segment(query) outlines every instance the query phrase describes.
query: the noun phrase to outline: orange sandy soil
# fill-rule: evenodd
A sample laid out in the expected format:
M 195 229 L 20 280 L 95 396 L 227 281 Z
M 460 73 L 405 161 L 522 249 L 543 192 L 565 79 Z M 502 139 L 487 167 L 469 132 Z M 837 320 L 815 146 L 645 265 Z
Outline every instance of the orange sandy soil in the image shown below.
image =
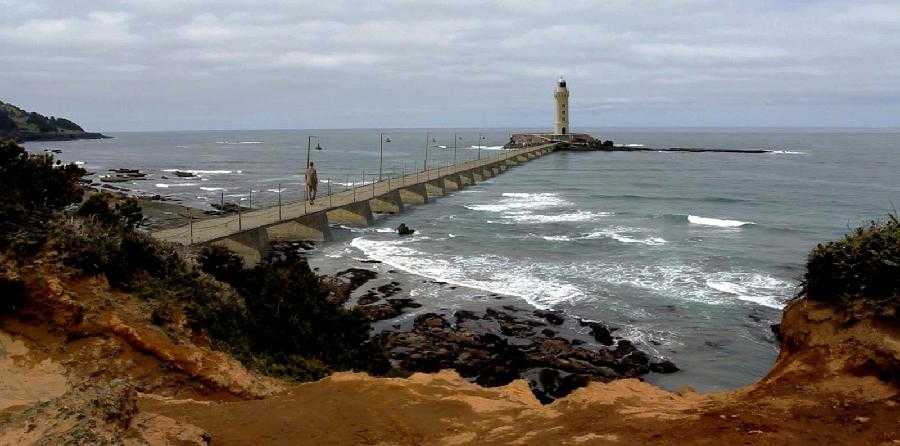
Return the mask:
M 202 444 L 225 445 L 264 444 L 480 445 L 497 444 L 716 444 L 900 444 L 900 329 L 870 321 L 847 322 L 841 312 L 806 301 L 793 302 L 784 312 L 782 353 L 769 375 L 756 384 L 730 392 L 699 394 L 689 390 L 673 393 L 634 379 L 592 384 L 544 407 L 537 402 L 523 380 L 498 388 L 481 388 L 448 371 L 405 378 L 376 378 L 354 373 L 338 373 L 315 383 L 295 384 L 263 377 L 245 369 L 230 356 L 211 349 L 200 334 L 180 326 L 161 328 L 150 323 L 146 304 L 127 294 L 114 292 L 100 279 L 73 280 L 41 268 L 22 272 L 31 294 L 28 306 L 17 315 L 0 317 L 0 444 L 54 444 L 74 438 L 80 444 Z

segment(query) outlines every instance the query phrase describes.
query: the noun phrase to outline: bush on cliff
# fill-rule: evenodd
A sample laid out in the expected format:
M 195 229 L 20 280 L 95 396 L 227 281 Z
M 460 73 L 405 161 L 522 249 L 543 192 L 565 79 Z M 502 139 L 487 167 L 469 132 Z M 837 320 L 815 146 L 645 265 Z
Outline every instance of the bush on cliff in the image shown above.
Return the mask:
M 809 256 L 801 294 L 812 300 L 861 309 L 875 309 L 882 317 L 897 318 L 900 307 L 900 223 L 896 215 L 889 215 L 884 221 L 871 221 L 868 226 L 857 228 L 840 240 L 819 245 L 813 249 Z
M 12 244 L 29 245 L 33 248 L 41 242 L 40 237 L 48 222 L 54 214 L 69 205 L 80 201 L 83 193 L 78 181 L 86 172 L 74 164 L 63 164 L 49 155 L 29 155 L 22 147 L 11 141 L 0 141 L 0 188 L 3 192 L 0 196 L 0 246 L 4 247 Z
M 269 372 L 301 379 L 319 378 L 328 368 L 365 370 L 374 373 L 385 373 L 390 367 L 380 345 L 369 340 L 371 326 L 367 317 L 357 309 L 346 309 L 327 300 L 328 293 L 317 276 L 303 259 L 291 259 L 280 262 L 263 263 L 249 270 L 243 270 L 240 258 L 226 249 L 219 247 L 208 247 L 201 252 L 198 261 L 205 272 L 233 286 L 243 298 L 247 309 L 246 327 L 239 333 L 226 334 L 225 341 L 234 340 L 246 350 L 238 353 L 241 358 Z

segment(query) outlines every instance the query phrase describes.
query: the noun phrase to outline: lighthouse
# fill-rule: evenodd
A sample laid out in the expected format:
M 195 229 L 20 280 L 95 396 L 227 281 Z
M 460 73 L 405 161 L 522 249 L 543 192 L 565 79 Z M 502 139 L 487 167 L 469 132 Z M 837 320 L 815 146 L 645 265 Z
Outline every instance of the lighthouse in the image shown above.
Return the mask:
M 570 134 L 569 119 L 569 109 L 568 104 L 569 94 L 567 89 L 566 82 L 562 76 L 560 76 L 554 94 L 556 101 L 555 129 L 554 133 L 560 135 Z

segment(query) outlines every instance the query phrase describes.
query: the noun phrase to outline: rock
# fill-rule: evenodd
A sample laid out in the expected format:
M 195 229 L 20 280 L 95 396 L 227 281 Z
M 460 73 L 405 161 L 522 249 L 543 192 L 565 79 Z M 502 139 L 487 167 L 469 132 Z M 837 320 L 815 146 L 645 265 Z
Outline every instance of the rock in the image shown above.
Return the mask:
M 781 332 L 781 326 L 780 322 L 775 324 L 770 324 L 770 328 L 777 342 L 781 342 L 782 341 Z
M 560 312 L 545 310 L 536 310 L 532 313 L 536 316 L 544 319 L 548 322 L 553 325 L 561 325 L 565 320 L 564 316 Z
M 590 333 L 596 341 L 604 345 L 609 346 L 613 345 L 613 340 L 609 328 L 605 325 L 601 323 L 593 321 L 580 320 L 579 323 L 582 326 L 586 326 L 590 328 Z
M 536 398 L 544 404 L 547 404 L 558 398 L 567 395 L 577 388 L 585 386 L 590 381 L 591 377 L 583 374 L 573 374 L 562 372 L 555 369 L 541 368 L 536 370 L 530 375 L 535 376 L 528 381 Z
M 478 320 L 482 318 L 478 316 L 473 312 L 468 310 L 458 310 L 454 315 L 457 325 L 463 322 L 473 320 Z
M 668 360 L 664 360 L 660 361 L 655 361 L 650 363 L 649 367 L 652 372 L 664 374 L 674 373 L 680 370 L 675 364 Z
M 173 172 L 174 176 L 185 178 L 191 178 L 196 177 L 198 176 L 193 173 L 190 172 L 178 171 L 177 170 Z
M 636 349 L 629 341 L 623 340 L 614 348 L 585 346 L 576 339 L 561 338 L 555 330 L 544 328 L 535 334 L 537 327 L 546 327 L 546 323 L 513 313 L 487 308 L 482 315 L 469 310 L 459 310 L 452 315 L 457 325 L 451 325 L 441 314 L 427 313 L 416 317 L 409 331 L 384 331 L 379 336 L 392 363 L 403 372 L 428 372 L 451 368 L 464 377 L 480 384 L 489 386 L 504 385 L 517 378 L 526 378 L 537 398 L 546 403 L 584 385 L 590 380 L 607 381 L 624 377 L 636 377 L 650 372 L 651 360 L 649 355 Z M 678 369 L 669 361 L 652 361 L 655 370 Z
M 405 223 L 401 223 L 397 228 L 397 231 L 399 235 L 403 236 L 408 235 L 412 235 L 415 231 L 414 229 L 410 229 Z
M 418 308 L 422 306 L 411 299 L 405 298 L 401 299 L 397 299 L 387 299 L 385 303 L 374 305 L 367 305 L 358 307 L 372 320 L 377 321 L 391 319 L 396 317 L 402 314 L 404 309 L 409 308 Z

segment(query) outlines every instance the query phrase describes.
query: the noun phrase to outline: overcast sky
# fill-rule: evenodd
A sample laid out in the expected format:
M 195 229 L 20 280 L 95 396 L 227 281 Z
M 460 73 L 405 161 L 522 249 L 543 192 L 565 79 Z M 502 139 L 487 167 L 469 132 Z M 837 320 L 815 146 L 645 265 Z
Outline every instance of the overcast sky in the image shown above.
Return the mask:
M 67 116 L 93 130 L 435 127 L 488 127 L 551 126 L 555 78 L 563 73 L 571 89 L 572 128 L 627 126 L 900 126 L 900 1 L 717 1 L 695 0 L 548 1 L 392 1 L 122 0 L 116 1 L 0 0 L 0 99 L 49 115 Z

